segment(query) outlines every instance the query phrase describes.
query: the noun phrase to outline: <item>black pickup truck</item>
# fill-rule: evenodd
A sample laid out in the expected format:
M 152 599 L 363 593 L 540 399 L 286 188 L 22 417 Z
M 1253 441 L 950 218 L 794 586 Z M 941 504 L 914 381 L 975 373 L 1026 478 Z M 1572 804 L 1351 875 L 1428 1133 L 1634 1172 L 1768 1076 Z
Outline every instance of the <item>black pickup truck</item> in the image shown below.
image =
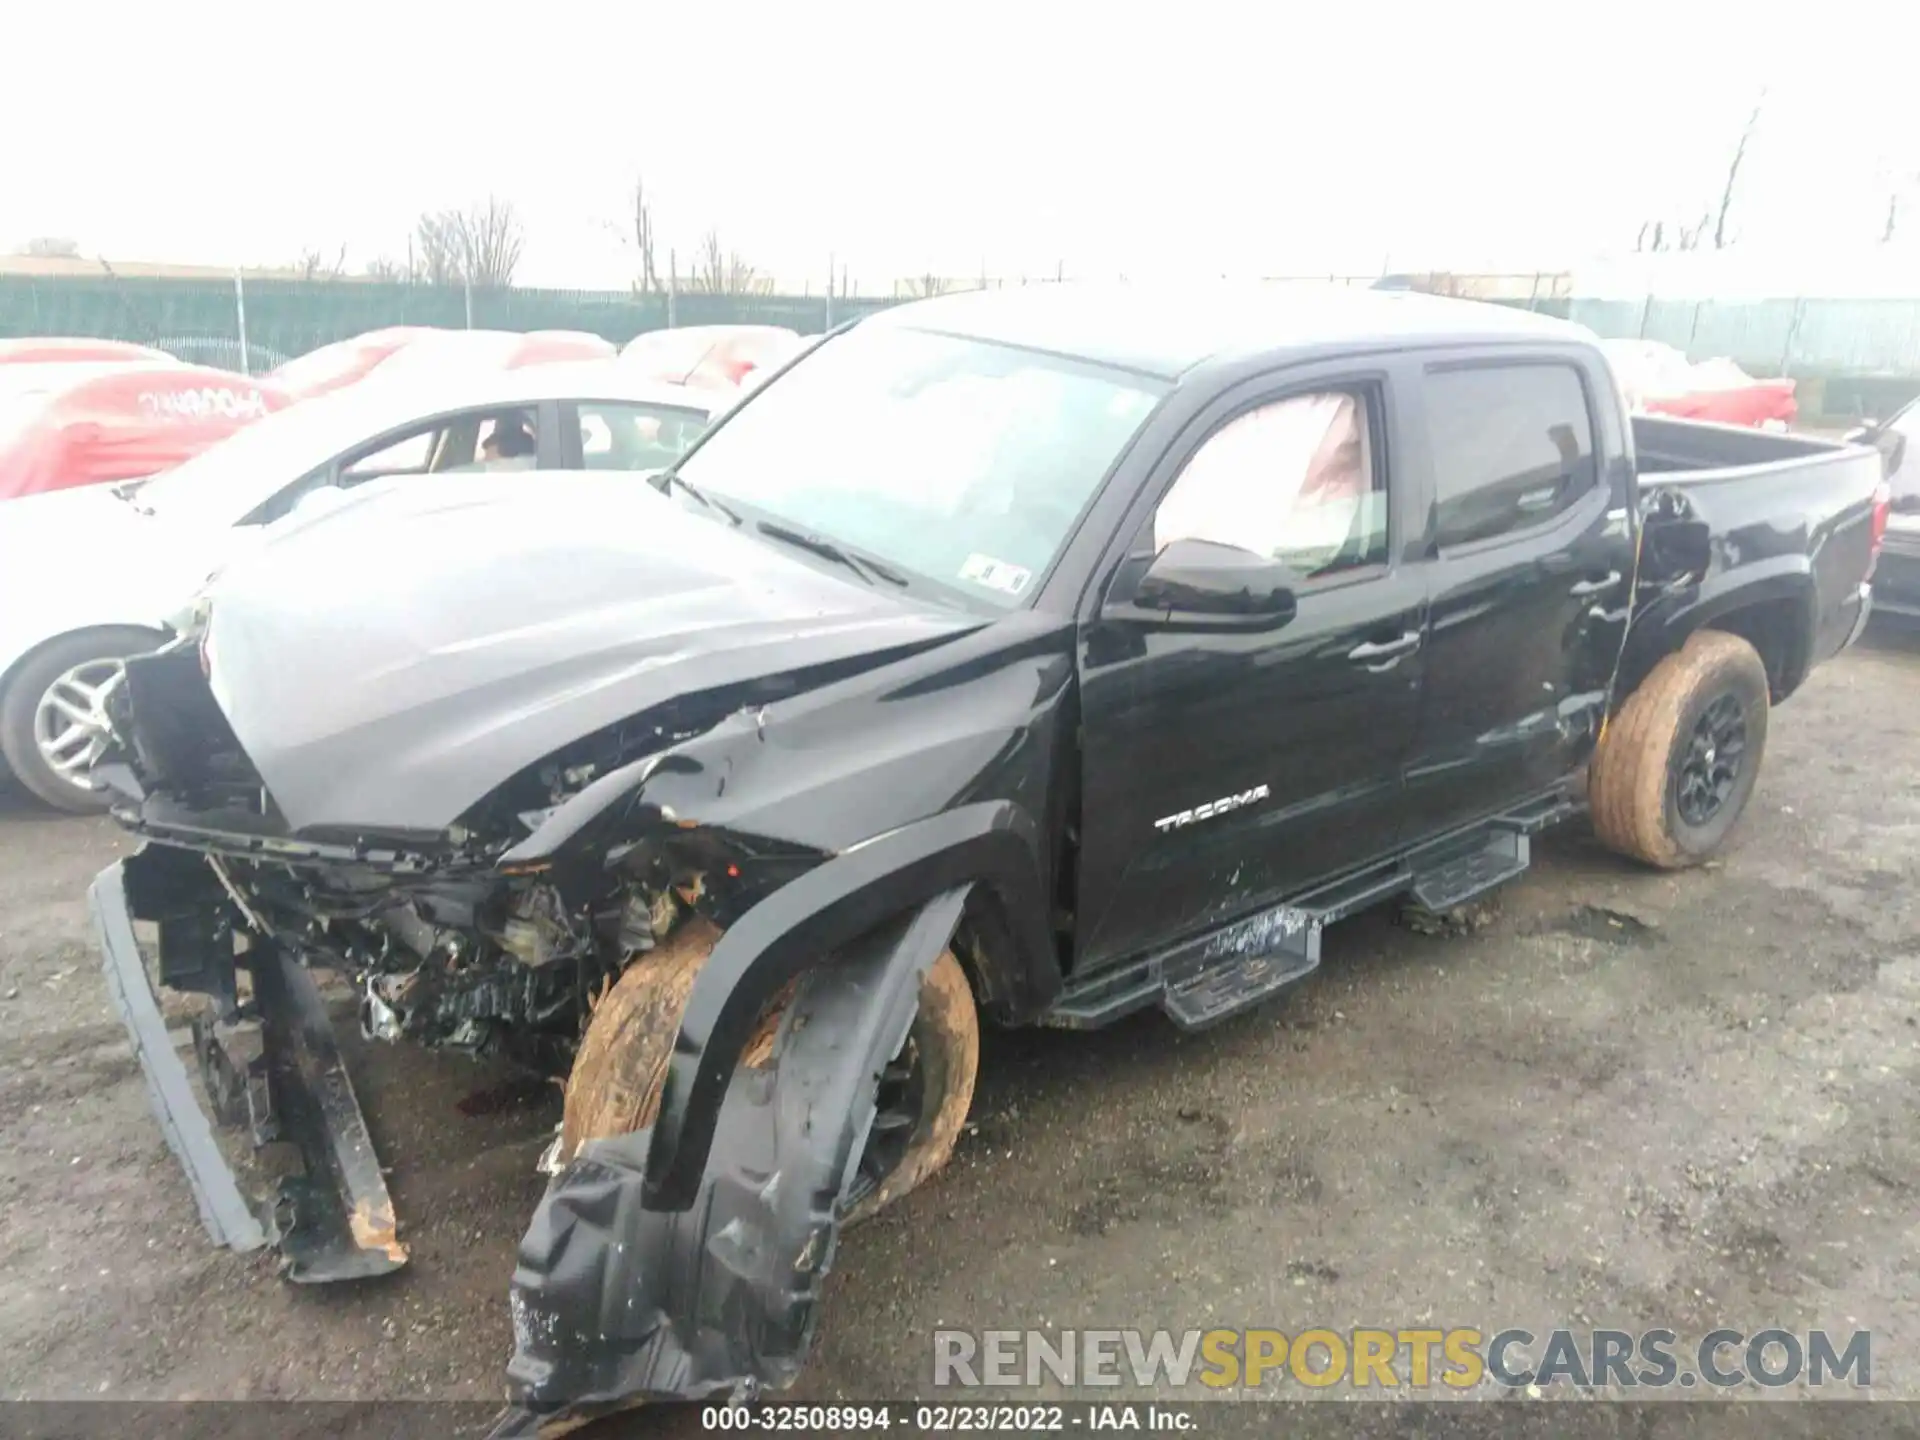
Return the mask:
M 951 1154 L 973 1094 L 980 1022 L 1087 1027 L 1154 1005 L 1190 1030 L 1231 1016 L 1314 972 L 1324 926 L 1387 899 L 1442 912 L 1525 870 L 1536 832 L 1585 811 L 1608 845 L 1650 866 L 1686 866 L 1715 851 L 1753 792 L 1772 708 L 1860 632 L 1887 505 L 1880 456 L 1862 447 L 1629 416 L 1589 333 L 1517 311 L 1407 294 L 1043 288 L 937 299 L 880 313 L 836 333 L 772 379 L 654 482 L 601 476 L 474 477 L 369 490 L 236 563 L 169 646 L 128 663 L 110 707 L 118 743 L 94 772 L 144 846 L 92 888 L 107 975 L 211 1234 L 242 1249 L 275 1243 L 295 1280 L 364 1276 L 404 1264 L 407 1252 L 313 972 L 340 978 L 368 1036 L 507 1055 L 565 1081 L 565 1105 L 512 1283 L 514 1428 L 649 1396 L 694 1396 L 790 1383 L 804 1358 L 839 1231 L 932 1175 Z M 245 1196 L 166 1036 L 133 921 L 156 922 L 159 983 L 206 996 L 194 1040 L 214 1111 L 306 1162 L 264 1208 Z

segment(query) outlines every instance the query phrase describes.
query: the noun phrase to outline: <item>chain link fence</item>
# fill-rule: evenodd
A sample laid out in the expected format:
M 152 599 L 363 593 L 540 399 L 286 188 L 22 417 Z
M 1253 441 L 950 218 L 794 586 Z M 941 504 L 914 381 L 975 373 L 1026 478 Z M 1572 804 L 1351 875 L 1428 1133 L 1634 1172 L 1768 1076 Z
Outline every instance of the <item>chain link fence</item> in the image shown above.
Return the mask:
M 185 359 L 256 373 L 324 344 L 386 326 L 412 325 L 516 331 L 570 330 L 591 332 L 617 344 L 668 325 L 768 324 L 814 334 L 890 301 L 849 297 L 606 292 L 266 279 L 228 281 L 147 277 L 0 277 L 0 337 L 61 335 L 122 339 L 153 345 Z
M 181 358 L 256 373 L 323 344 L 393 324 L 526 331 L 549 329 L 588 331 L 617 344 L 660 327 L 736 323 L 780 325 L 808 334 L 901 300 L 973 289 L 1052 283 L 1061 277 L 926 277 L 896 285 L 887 297 L 506 289 L 336 280 L 0 275 L 0 336 L 65 335 L 123 339 L 154 345 Z M 1757 376 L 1789 375 L 1799 381 L 1802 414 L 1840 417 L 1885 413 L 1920 390 L 1920 300 L 1599 298 L 1576 294 L 1572 275 L 1544 274 L 1267 277 L 1267 284 L 1417 289 L 1505 304 L 1575 320 L 1605 337 L 1657 340 L 1698 360 L 1726 356 Z

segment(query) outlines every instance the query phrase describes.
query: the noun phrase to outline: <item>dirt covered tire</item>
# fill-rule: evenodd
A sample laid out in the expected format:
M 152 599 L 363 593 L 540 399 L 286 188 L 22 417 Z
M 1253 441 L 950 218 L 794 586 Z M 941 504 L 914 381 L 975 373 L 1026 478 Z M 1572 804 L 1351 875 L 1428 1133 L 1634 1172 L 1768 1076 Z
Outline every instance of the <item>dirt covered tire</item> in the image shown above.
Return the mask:
M 687 919 L 654 951 L 630 967 L 596 1004 L 565 1089 L 561 1157 L 571 1157 L 585 1141 L 631 1132 L 653 1124 L 682 1015 L 695 978 L 722 932 L 703 918 Z M 977 1008 L 960 962 L 947 950 L 923 978 L 919 1005 L 907 1043 L 918 1074 L 905 1146 L 883 1174 L 877 1175 L 846 1216 L 847 1225 L 869 1218 L 940 1170 L 951 1156 L 968 1113 L 978 1067 L 979 1022 Z M 779 1016 L 776 1009 L 747 1048 L 742 1063 L 766 1065 Z
M 163 634 L 134 627 L 104 627 L 64 636 L 41 647 L 18 666 L 0 697 L 0 754 L 17 780 L 41 801 L 72 814 L 98 813 L 109 808 L 110 796 L 76 783 L 54 767 L 41 750 L 36 725 L 42 704 L 55 684 L 70 676 L 93 686 L 121 660 L 148 652 L 165 642 Z M 83 735 L 88 755 L 100 748 Z
M 1607 728 L 1589 768 L 1588 791 L 1595 831 L 1608 848 L 1661 869 L 1678 869 L 1697 864 L 1714 854 L 1743 811 L 1758 780 L 1769 720 L 1769 684 L 1763 661 L 1749 642 L 1729 633 L 1704 629 L 1691 636 L 1680 651 L 1663 659 L 1626 701 Z

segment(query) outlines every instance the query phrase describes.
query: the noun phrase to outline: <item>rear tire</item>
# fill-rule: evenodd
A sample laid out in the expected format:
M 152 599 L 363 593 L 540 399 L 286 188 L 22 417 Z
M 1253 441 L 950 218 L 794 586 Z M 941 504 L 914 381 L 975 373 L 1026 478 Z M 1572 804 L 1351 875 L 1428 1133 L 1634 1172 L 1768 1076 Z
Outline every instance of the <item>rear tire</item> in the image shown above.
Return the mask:
M 684 921 L 659 948 L 630 965 L 596 1005 L 566 1085 L 560 1159 L 570 1159 L 585 1141 L 629 1133 L 653 1124 L 688 994 L 722 932 L 697 916 Z M 894 1121 L 908 1120 L 905 1145 L 881 1173 L 861 1176 L 870 1182 L 850 1207 L 843 1223 L 850 1225 L 871 1217 L 935 1174 L 950 1160 L 970 1106 L 978 1065 L 979 1018 L 965 972 L 951 951 L 944 951 L 922 980 L 919 1004 L 902 1057 L 909 1057 L 915 1083 L 905 1090 L 910 1107 Z M 777 1007 L 743 1053 L 743 1065 L 766 1065 L 779 1015 Z M 861 1160 L 864 1172 L 880 1140 L 877 1130 Z
M 37 725 L 43 702 L 56 682 L 91 665 L 99 668 L 153 650 L 166 641 L 162 633 L 132 627 L 107 627 L 70 634 L 43 646 L 17 667 L 0 698 L 0 748 L 8 767 L 26 789 L 52 807 L 74 814 L 100 813 L 111 803 L 108 794 L 81 786 L 57 770 L 42 751 Z
M 1680 651 L 1663 659 L 1624 703 L 1607 728 L 1589 768 L 1588 790 L 1595 831 L 1610 849 L 1658 868 L 1677 869 L 1699 864 L 1716 852 L 1748 804 L 1762 763 L 1769 718 L 1769 687 L 1765 665 L 1749 641 L 1725 632 L 1704 629 L 1691 636 Z

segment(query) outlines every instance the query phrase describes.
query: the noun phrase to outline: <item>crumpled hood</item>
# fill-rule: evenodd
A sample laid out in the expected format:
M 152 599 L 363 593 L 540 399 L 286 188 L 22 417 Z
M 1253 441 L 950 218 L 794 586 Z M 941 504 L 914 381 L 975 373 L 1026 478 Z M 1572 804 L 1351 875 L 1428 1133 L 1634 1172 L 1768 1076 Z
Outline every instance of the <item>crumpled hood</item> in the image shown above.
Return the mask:
M 523 475 L 430 478 L 395 487 L 277 535 L 225 571 L 214 586 L 207 641 L 214 695 L 289 826 L 441 830 L 509 777 L 568 743 L 676 697 L 754 678 L 959 635 L 984 622 L 830 574 L 724 521 L 693 513 L 633 476 Z

